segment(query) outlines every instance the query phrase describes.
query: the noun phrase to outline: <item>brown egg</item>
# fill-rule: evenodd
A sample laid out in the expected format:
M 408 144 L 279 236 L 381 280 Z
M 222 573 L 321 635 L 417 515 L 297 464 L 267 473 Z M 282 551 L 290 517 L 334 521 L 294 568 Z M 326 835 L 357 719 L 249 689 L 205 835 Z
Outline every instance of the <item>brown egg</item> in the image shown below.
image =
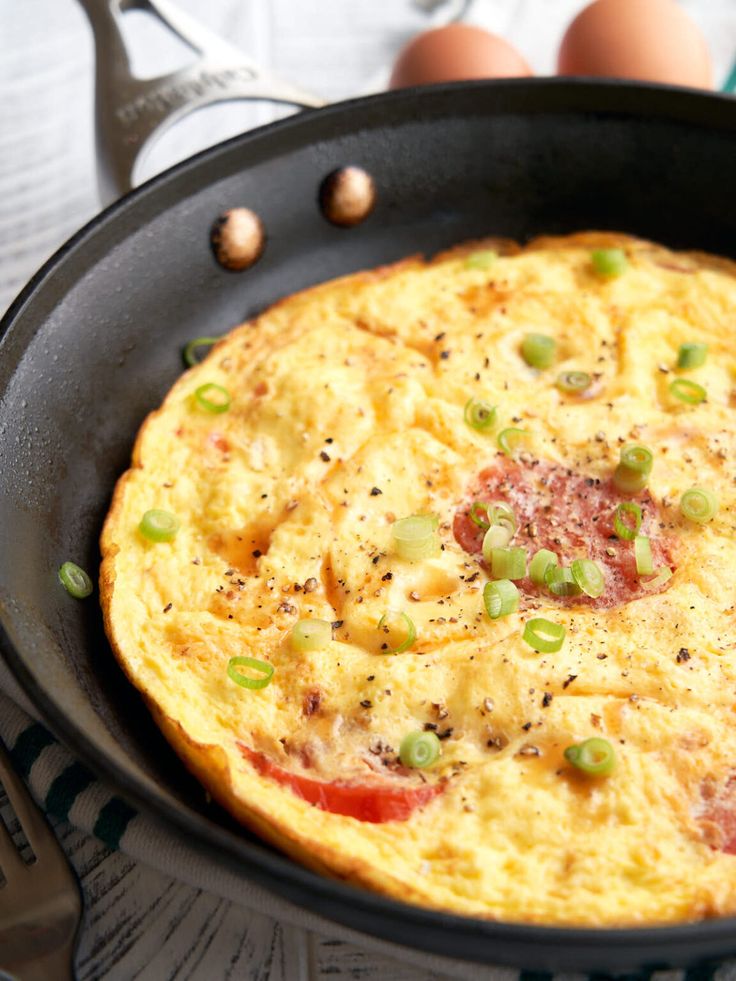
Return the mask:
M 519 53 L 503 39 L 480 28 L 465 24 L 455 23 L 443 27 L 430 30 L 416 36 L 401 50 L 395 62 L 390 82 L 390 89 L 453 80 L 528 76 L 532 74 L 528 65 Z
M 712 65 L 705 40 L 695 23 L 674 0 L 595 0 L 580 13 L 570 25 L 563 39 L 558 56 L 558 72 L 565 75 L 604 76 L 636 79 L 697 87 L 712 88 Z

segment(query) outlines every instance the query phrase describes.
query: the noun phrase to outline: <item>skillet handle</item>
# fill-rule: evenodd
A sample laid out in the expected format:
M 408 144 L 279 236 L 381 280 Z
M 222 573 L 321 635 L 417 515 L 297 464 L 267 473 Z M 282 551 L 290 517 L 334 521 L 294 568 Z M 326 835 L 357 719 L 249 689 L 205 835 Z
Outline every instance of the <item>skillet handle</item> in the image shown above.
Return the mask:
M 324 105 L 324 101 L 284 81 L 247 58 L 234 46 L 223 40 L 166 0 L 79 0 L 93 29 L 96 55 L 96 143 L 100 197 L 104 205 L 132 189 L 134 168 L 138 159 L 157 135 L 194 110 L 219 102 L 244 99 L 263 99 L 314 108 Z M 152 15 L 193 49 L 198 56 L 193 63 L 173 72 L 149 79 L 137 79 L 132 72 L 121 29 L 123 10 L 136 9 Z

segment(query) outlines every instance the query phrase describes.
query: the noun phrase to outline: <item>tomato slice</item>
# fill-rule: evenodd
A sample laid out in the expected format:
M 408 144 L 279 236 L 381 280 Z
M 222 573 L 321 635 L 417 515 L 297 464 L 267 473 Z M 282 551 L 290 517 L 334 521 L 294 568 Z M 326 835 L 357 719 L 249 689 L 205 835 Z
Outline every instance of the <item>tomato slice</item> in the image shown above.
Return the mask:
M 617 493 L 610 480 L 603 481 L 555 464 L 539 461 L 527 466 L 505 458 L 498 458 L 493 466 L 482 471 L 469 488 L 468 500 L 456 513 L 453 527 L 455 538 L 462 548 L 474 555 L 481 554 L 484 532 L 470 518 L 470 507 L 474 501 L 488 502 L 503 501 L 514 510 L 519 527 L 512 544 L 525 547 L 529 559 L 538 549 L 546 548 L 556 553 L 563 565 L 578 557 L 588 557 L 596 561 L 604 574 L 606 587 L 602 595 L 595 599 L 584 595 L 556 601 L 563 604 L 586 605 L 597 608 L 612 607 L 669 588 L 669 581 L 656 589 L 649 588 L 637 575 L 633 542 L 619 540 L 613 531 L 616 506 L 626 500 L 634 500 L 642 507 L 643 519 L 640 533 L 650 537 L 655 568 L 674 567 L 672 537 L 666 533 L 660 507 L 648 491 L 625 497 Z M 548 595 L 526 578 L 516 583 L 522 593 L 529 596 Z
M 231 448 L 229 442 L 222 434 L 217 431 L 212 431 L 207 438 L 207 443 L 219 451 L 223 453 L 229 452 Z
M 351 817 L 370 823 L 407 820 L 416 809 L 428 803 L 444 790 L 444 784 L 428 784 L 417 787 L 401 787 L 389 781 L 365 783 L 342 781 L 325 782 L 289 772 L 276 764 L 265 755 L 239 742 L 238 747 L 245 759 L 249 761 L 260 774 L 272 778 L 278 783 L 289 788 L 299 797 L 325 811 Z
M 720 833 L 720 842 L 713 848 L 728 854 L 736 855 L 736 779 L 731 778 L 716 797 L 710 797 L 705 800 L 705 806 L 698 816 L 702 819 L 708 821 L 715 825 Z

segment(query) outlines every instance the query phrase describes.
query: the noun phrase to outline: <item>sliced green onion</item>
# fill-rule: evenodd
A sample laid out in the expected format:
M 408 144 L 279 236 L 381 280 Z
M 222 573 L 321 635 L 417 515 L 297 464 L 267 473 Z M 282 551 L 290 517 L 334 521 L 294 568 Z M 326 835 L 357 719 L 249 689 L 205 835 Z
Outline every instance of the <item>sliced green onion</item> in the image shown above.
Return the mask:
M 646 487 L 653 464 L 653 454 L 648 448 L 635 444 L 627 444 L 621 448 L 620 461 L 613 475 L 613 485 L 621 493 L 638 493 Z
M 637 535 L 634 539 L 634 549 L 637 572 L 639 576 L 648 576 L 653 574 L 654 568 L 650 540 L 647 536 Z
M 669 388 L 670 394 L 679 400 L 691 405 L 696 405 L 701 403 L 706 400 L 707 394 L 706 389 L 702 386 L 688 379 L 678 378 L 670 383 Z
M 621 448 L 620 455 L 621 462 L 628 468 L 648 475 L 651 471 L 653 463 L 653 453 L 647 448 L 637 444 L 626 444 Z
M 490 268 L 498 261 L 498 253 L 492 250 L 481 250 L 468 255 L 465 261 L 465 267 L 472 269 L 486 270 Z
M 719 503 L 713 492 L 706 488 L 695 486 L 684 492 L 680 501 L 680 510 L 687 519 L 702 524 L 712 520 L 718 511 Z
M 586 372 L 574 370 L 568 370 L 560 373 L 557 378 L 556 383 L 557 388 L 566 393 L 576 394 L 582 392 L 590 386 L 591 382 L 591 376 Z
M 289 640 L 292 650 L 299 653 L 324 649 L 332 639 L 332 626 L 330 622 L 319 619 L 301 619 L 293 626 Z
M 642 522 L 642 509 L 636 502 L 627 502 L 619 505 L 617 507 L 614 519 L 614 529 L 615 533 L 619 539 L 629 541 L 633 540 L 638 533 Z M 626 522 L 627 516 L 631 516 L 633 520 L 633 525 Z
M 441 751 L 441 742 L 435 733 L 431 731 L 415 731 L 406 735 L 400 743 L 399 754 L 400 761 L 404 766 L 414 768 L 424 768 L 431 765 L 439 758 Z
M 274 666 L 268 662 L 244 656 L 235 656 L 228 661 L 227 670 L 228 677 L 237 684 L 247 689 L 263 689 L 271 682 L 274 672 Z M 257 677 L 253 677 L 241 673 L 237 668 L 248 668 L 257 673 Z
M 529 366 L 539 369 L 547 368 L 554 362 L 556 350 L 556 340 L 551 336 L 535 333 L 529 333 L 522 339 L 521 352 L 523 358 Z
M 176 516 L 164 510 L 158 509 L 151 509 L 144 514 L 139 525 L 139 529 L 142 535 L 153 542 L 170 542 L 175 538 L 180 526 L 180 521 Z
M 516 532 L 518 525 L 513 509 L 509 505 L 504 502 L 493 502 L 487 506 L 487 511 L 491 525 L 499 525 L 507 528 L 512 536 Z
M 211 413 L 218 414 L 222 413 L 228 410 L 231 403 L 231 399 L 228 391 L 223 387 L 214 383 L 206 383 L 196 389 L 194 394 L 197 402 L 202 408 Z
M 217 343 L 222 337 L 200 337 L 188 342 L 183 351 L 183 357 L 186 367 L 192 367 L 200 362 L 196 355 L 196 351 L 201 347 L 209 347 Z
M 415 641 L 417 636 L 415 625 L 409 616 L 403 612 L 398 612 L 388 611 L 378 621 L 377 628 L 387 634 L 392 631 L 392 626 L 397 620 L 401 620 L 406 630 L 406 635 L 403 641 L 397 647 L 391 647 L 387 644 L 381 645 L 387 654 L 400 654 L 410 648 Z
M 520 441 L 522 441 L 529 433 L 525 430 L 514 427 L 510 427 L 501 431 L 496 439 L 500 450 L 508 456 L 512 456 L 514 450 Z
M 487 401 L 470 398 L 465 406 L 464 413 L 464 419 L 468 426 L 477 431 L 482 432 L 488 431 L 495 425 L 497 414 L 497 407 Z
M 488 504 L 484 502 L 476 501 L 472 505 L 469 511 L 469 516 L 475 525 L 485 531 L 491 526 L 490 522 L 488 519 Z M 480 515 L 486 514 L 485 518 Z
M 614 278 L 623 274 L 628 269 L 628 261 L 625 252 L 619 248 L 595 249 L 591 254 L 592 263 L 596 272 L 600 275 L 607 278 Z
M 397 520 L 392 527 L 392 536 L 397 554 L 402 558 L 412 562 L 421 560 L 431 557 L 438 551 L 439 543 L 437 532 L 439 521 L 437 515 L 425 514 L 411 516 Z
M 83 599 L 89 596 L 93 590 L 93 584 L 91 578 L 81 567 L 70 561 L 66 561 L 61 566 L 58 572 L 58 576 L 61 583 L 72 597 L 79 599 Z
M 492 562 L 492 550 L 496 548 L 505 548 L 511 541 L 517 529 L 517 522 L 513 510 L 506 504 L 501 502 L 487 504 L 487 511 L 489 526 L 484 537 L 482 548 L 484 559 L 490 566 Z
M 700 367 L 705 363 L 707 357 L 708 345 L 704 343 L 692 342 L 680 344 L 677 361 L 677 368 L 685 370 Z
M 653 571 L 654 573 L 653 578 L 645 581 L 643 584 L 647 590 L 652 590 L 657 589 L 669 580 L 673 574 L 670 568 L 666 567 L 661 567 Z
M 562 596 L 560 597 L 579 595 L 581 591 L 581 587 L 576 581 L 573 575 L 571 568 L 567 567 L 549 564 L 545 572 L 545 584 L 550 591 L 556 596 Z
M 615 756 L 613 746 L 606 740 L 599 737 L 592 737 L 578 744 L 571 745 L 564 750 L 564 758 L 579 770 L 590 776 L 607 776 L 611 774 L 615 766 Z
M 501 525 L 493 525 L 488 528 L 485 534 L 482 545 L 482 551 L 484 559 L 489 566 L 492 564 L 492 553 L 494 549 L 502 549 L 507 547 L 512 539 L 513 535 L 507 526 Z
M 554 623 L 544 618 L 533 618 L 526 622 L 523 633 L 523 640 L 536 651 L 543 653 L 554 653 L 560 650 L 563 644 L 566 632 L 565 627 Z
M 526 553 L 524 548 L 518 547 L 510 548 L 503 547 L 491 549 L 491 571 L 494 579 L 502 579 L 517 580 L 526 577 Z
M 493 581 L 487 582 L 484 588 L 483 595 L 484 604 L 489 617 L 493 620 L 506 616 L 517 610 L 519 602 L 519 591 L 515 584 L 509 579 L 500 579 Z
M 588 559 L 576 559 L 571 564 L 571 572 L 574 580 L 585 594 L 593 598 L 599 597 L 605 589 L 605 577 L 600 567 L 595 561 Z
M 529 567 L 529 574 L 533 583 L 538 586 L 544 586 L 546 581 L 545 577 L 548 569 L 558 565 L 558 557 L 553 551 L 546 549 L 541 549 L 534 554 Z

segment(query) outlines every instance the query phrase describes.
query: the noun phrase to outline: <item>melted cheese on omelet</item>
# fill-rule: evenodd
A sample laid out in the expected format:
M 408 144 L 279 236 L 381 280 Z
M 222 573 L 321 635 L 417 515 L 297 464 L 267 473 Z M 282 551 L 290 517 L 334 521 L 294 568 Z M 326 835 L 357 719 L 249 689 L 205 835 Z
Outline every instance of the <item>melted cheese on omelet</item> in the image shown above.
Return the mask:
M 138 436 L 131 468 L 118 485 L 103 536 L 102 592 L 107 631 L 116 654 L 184 760 L 235 816 L 313 867 L 401 898 L 468 914 L 507 920 L 596 925 L 659 923 L 736 912 L 736 858 L 718 849 L 718 833 L 704 817 L 703 786 L 726 787 L 736 764 L 735 504 L 736 448 L 733 409 L 736 279 L 729 263 L 678 254 L 623 236 L 591 235 L 539 241 L 519 252 L 509 249 L 488 270 L 470 267 L 462 248 L 428 263 L 414 258 L 384 270 L 349 276 L 290 297 L 228 335 L 201 364 L 184 374 Z M 496 432 L 511 425 L 527 429 L 526 455 L 607 479 L 624 441 L 650 446 L 656 458 L 649 486 L 677 546 L 676 570 L 667 591 L 603 610 L 543 598 L 535 611 L 568 629 L 560 652 L 539 655 L 521 639 L 528 608 L 491 622 L 481 600 L 488 570 L 456 543 L 451 525 L 477 474 L 497 460 Z M 324 782 L 442 784 L 442 792 L 406 820 L 370 823 L 317 808 L 249 763 L 241 743 L 288 771 Z M 395 555 L 390 530 L 395 519 L 417 513 L 439 514 L 441 553 L 413 564 Z M 686 375 L 707 388 L 708 400 L 697 407 L 673 402 L 668 390 L 679 344 L 695 340 L 709 344 L 707 364 Z M 606 779 L 589 779 L 564 764 L 563 748 L 597 734 L 615 746 L 617 769 Z M 441 758 L 426 771 L 405 772 L 395 760 L 402 736 L 430 724 L 443 736 Z M 721 510 L 706 527 L 687 523 L 676 506 L 683 491 L 697 482 L 717 492 Z M 378 622 L 387 611 L 405 611 L 416 625 L 417 641 L 403 654 L 387 655 Z M 334 640 L 324 649 L 297 655 L 288 642 L 292 626 L 305 617 L 334 622 Z M 227 678 L 228 659 L 244 654 L 273 664 L 273 680 L 263 690 L 245 690 Z M 520 343 L 528 331 L 555 336 L 559 359 L 549 372 L 534 371 L 519 356 Z M 150 543 L 137 531 L 141 516 L 152 507 L 173 512 L 182 524 L 173 543 Z M 626 249 L 629 269 L 618 279 L 604 280 L 591 268 L 590 249 L 611 244 Z M 499 424 L 491 435 L 472 430 L 462 413 L 470 396 L 498 404 Z M 569 398 L 553 385 L 556 372 L 570 368 L 588 371 L 596 379 L 592 398 Z M 233 402 L 222 415 L 205 412 L 192 394 L 209 382 L 226 387 Z

